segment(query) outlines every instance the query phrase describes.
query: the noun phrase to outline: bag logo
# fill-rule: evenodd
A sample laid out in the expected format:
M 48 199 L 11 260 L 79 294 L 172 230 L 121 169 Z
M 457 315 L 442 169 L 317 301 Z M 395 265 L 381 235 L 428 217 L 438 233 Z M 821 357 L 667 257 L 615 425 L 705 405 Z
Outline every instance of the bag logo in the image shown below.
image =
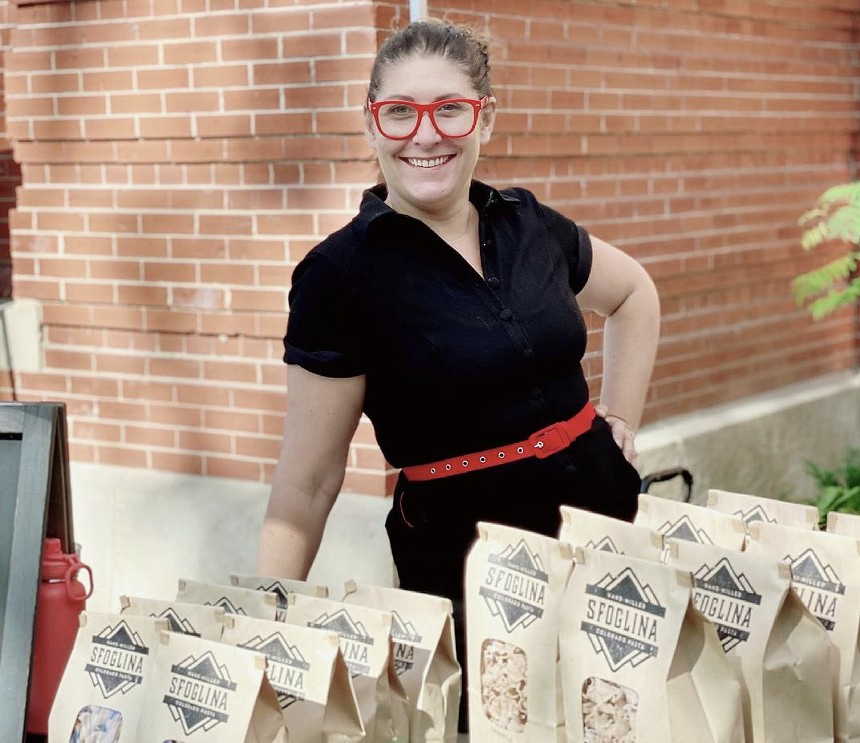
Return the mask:
M 219 607 L 224 609 L 225 613 L 227 613 L 245 616 L 246 612 L 241 607 L 237 607 L 229 598 L 223 596 L 212 603 L 206 602 L 205 605 Z
M 727 558 L 722 558 L 712 567 L 704 563 L 693 575 L 694 583 L 693 599 L 696 606 L 715 626 L 724 650 L 727 653 L 739 644 L 748 640 L 753 608 L 760 605 L 762 597 L 758 594 L 745 576 L 737 573 Z
M 158 614 L 149 615 L 156 618 L 163 618 L 167 620 L 169 624 L 169 631 L 199 637 L 202 635 L 198 632 L 187 618 L 179 615 L 174 608 L 170 607 Z
M 610 572 L 596 584 L 586 584 L 586 619 L 581 622 L 581 628 L 586 634 L 595 652 L 603 656 L 614 673 L 627 664 L 634 667 L 658 654 L 657 632 L 659 619 L 665 618 L 665 610 L 650 587 L 642 584 L 632 568 L 627 567 L 615 577 Z
M 530 551 L 524 539 L 515 546 L 510 545 L 499 554 L 489 554 L 487 572 L 479 593 L 485 600 L 493 616 L 500 617 L 508 634 L 518 627 L 526 628 L 534 622 L 543 617 L 549 577 L 544 569 L 539 555 Z
M 279 609 L 285 609 L 288 605 L 288 592 L 279 581 L 275 581 L 268 586 L 261 585 L 257 586 L 256 590 L 261 591 L 274 593 L 277 598 L 277 605 Z
M 89 661 L 84 667 L 92 683 L 106 699 L 116 694 L 125 694 L 140 685 L 143 679 L 143 665 L 145 657 L 149 655 L 149 649 L 138 634 L 131 629 L 125 621 L 121 621 L 116 625 L 107 627 L 91 638 L 92 644 Z
M 836 611 L 840 598 L 845 592 L 845 586 L 834 569 L 822 561 L 813 549 L 809 548 L 795 558 L 787 555 L 783 558 L 790 563 L 793 584 L 798 595 L 810 611 L 828 631 L 834 631 Z
M 586 548 L 616 554 L 625 554 L 617 548 L 610 536 L 608 535 L 596 542 L 590 540 L 585 546 Z
M 228 722 L 227 708 L 230 692 L 235 691 L 237 684 L 231 680 L 226 666 L 219 664 L 212 651 L 207 651 L 198 658 L 190 656 L 181 662 L 171 666 L 172 675 L 170 679 L 169 693 L 164 696 L 162 701 L 168 708 L 174 720 L 180 723 L 186 735 L 190 735 L 200 730 L 209 731 L 219 724 Z
M 308 626 L 330 630 L 335 632 L 339 635 L 341 642 L 341 648 L 347 667 L 352 675 L 370 675 L 370 661 L 369 657 L 370 649 L 374 643 L 374 639 L 366 630 L 360 621 L 355 621 L 346 609 L 341 609 L 332 614 L 324 614 L 308 623 Z
M 746 511 L 738 510 L 733 514 L 741 517 L 745 524 L 749 525 L 756 522 L 771 523 L 777 523 L 776 519 L 770 517 L 762 505 L 758 504 Z
M 668 539 L 675 539 L 709 545 L 713 543 L 706 531 L 696 527 L 688 515 L 684 515 L 675 522 L 666 521 L 658 530 L 661 533 Z
M 305 674 L 310 670 L 310 665 L 295 646 L 288 643 L 281 633 L 276 632 L 265 638 L 258 635 L 239 646 L 263 653 L 267 658 L 267 676 L 278 697 L 281 708 L 285 711 L 291 704 L 306 698 L 306 681 Z
M 415 662 L 415 646 L 422 642 L 422 636 L 418 634 L 416 629 L 412 623 L 404 619 L 396 610 L 391 610 L 393 619 L 391 633 L 393 641 L 394 669 L 398 676 L 412 669 Z

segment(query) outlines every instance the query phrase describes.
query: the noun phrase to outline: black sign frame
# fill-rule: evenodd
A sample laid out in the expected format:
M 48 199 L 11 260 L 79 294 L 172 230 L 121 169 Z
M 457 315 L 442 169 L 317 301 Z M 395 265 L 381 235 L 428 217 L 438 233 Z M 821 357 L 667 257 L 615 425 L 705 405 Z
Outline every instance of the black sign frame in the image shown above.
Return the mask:
M 0 713 L 0 741 L 24 741 L 36 604 L 43 544 L 46 536 L 59 538 L 64 552 L 71 553 L 75 549 L 72 519 L 68 445 L 65 404 L 53 402 L 0 403 L 0 512 L 4 517 L 0 517 L 0 696 L 4 701 L 4 708 Z

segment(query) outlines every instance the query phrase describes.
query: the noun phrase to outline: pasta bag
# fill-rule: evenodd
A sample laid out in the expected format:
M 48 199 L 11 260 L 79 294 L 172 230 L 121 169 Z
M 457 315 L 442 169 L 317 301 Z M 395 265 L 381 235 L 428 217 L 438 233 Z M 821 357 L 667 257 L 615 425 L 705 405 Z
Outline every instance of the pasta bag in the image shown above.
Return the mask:
M 448 598 L 395 588 L 363 585 L 350 581 L 345 584 L 344 603 L 361 605 L 391 612 L 394 667 L 408 698 L 410 740 L 431 743 L 457 740 L 458 711 L 462 681 L 461 667 L 456 655 L 452 602 Z
M 564 718 L 558 680 L 558 636 L 559 608 L 565 585 L 573 565 L 571 545 L 541 534 L 493 523 L 481 522 L 477 525 L 478 536 L 467 557 L 465 597 L 469 726 L 471 739 L 483 743 L 495 741 L 527 741 L 535 743 L 564 740 Z
M 209 743 L 287 743 L 287 734 L 276 696 L 266 677 L 266 657 L 262 654 L 185 634 L 162 632 L 138 727 L 137 741 L 163 743 L 203 741 Z
M 740 516 L 746 525 L 758 522 L 777 523 L 798 528 L 818 530 L 819 513 L 815 506 L 752 495 L 715 489 L 709 489 L 707 497 L 707 507 L 721 512 Z
M 181 579 L 179 583 L 176 600 L 180 602 L 200 604 L 221 607 L 226 613 L 243 615 L 272 620 L 276 619 L 278 607 L 278 598 L 275 593 L 259 591 L 253 589 Z
M 827 513 L 826 530 L 829 533 L 860 538 L 860 515 L 831 511 Z
M 638 511 L 633 524 L 651 528 L 662 534 L 666 540 L 679 540 L 695 542 L 703 544 L 715 544 L 726 548 L 739 550 L 743 549 L 745 531 L 743 522 L 740 517 L 724 513 L 698 505 L 666 499 L 646 494 L 639 494 Z
M 393 647 L 391 636 L 393 618 L 391 612 L 314 596 L 293 593 L 289 595 L 286 623 L 332 631 L 339 636 L 340 648 L 350 674 L 358 703 L 367 743 L 405 742 L 409 740 L 408 702 L 405 691 L 395 671 Z
M 227 615 L 222 642 L 262 653 L 267 657 L 267 677 L 277 696 L 289 737 L 289 743 L 349 743 L 364 739 L 364 731 L 358 706 L 347 668 L 340 651 L 338 634 L 332 632 L 237 615 Z
M 835 650 L 833 668 L 835 695 L 834 729 L 837 743 L 860 741 L 860 637 L 860 540 L 846 536 L 761 522 L 749 525 L 748 552 L 771 555 L 790 564 L 794 589 L 807 607 L 827 631 Z
M 826 631 L 807 609 L 791 586 L 791 574 L 789 565 L 774 557 L 679 541 L 671 544 L 667 552 L 667 564 L 692 572 L 694 582 L 693 599 L 700 612 L 714 624 L 725 653 L 739 670 L 744 690 L 744 715 L 747 743 L 826 743 L 833 740 L 833 707 L 831 686 L 821 681 L 830 677 L 830 642 Z
M 136 597 L 120 596 L 121 614 L 139 615 L 166 619 L 168 624 L 167 630 L 218 641 L 222 632 L 225 613 L 222 607 Z
M 558 539 L 573 546 L 606 551 L 660 561 L 664 547 L 664 536 L 654 529 L 584 510 L 568 506 L 561 506 L 560 510 L 562 521 Z
M 85 611 L 80 614 L 80 624 L 73 648 L 61 679 L 49 717 L 49 739 L 51 743 L 72 743 L 94 741 L 101 743 L 117 743 L 135 740 L 146 691 L 146 684 L 153 671 L 153 662 L 161 631 L 167 629 L 167 620 L 141 616 L 126 616 Z
M 296 579 L 277 578 L 242 574 L 230 574 L 229 579 L 230 585 L 265 592 L 273 592 L 277 597 L 277 606 L 276 619 L 284 622 L 287 603 L 288 593 L 301 593 L 325 598 L 329 596 L 329 591 L 327 587 Z
M 691 573 L 656 562 L 608 552 L 577 548 L 576 565 L 562 600 L 559 642 L 567 740 L 576 743 L 744 743 L 741 683 L 722 649 L 715 628 L 694 608 Z

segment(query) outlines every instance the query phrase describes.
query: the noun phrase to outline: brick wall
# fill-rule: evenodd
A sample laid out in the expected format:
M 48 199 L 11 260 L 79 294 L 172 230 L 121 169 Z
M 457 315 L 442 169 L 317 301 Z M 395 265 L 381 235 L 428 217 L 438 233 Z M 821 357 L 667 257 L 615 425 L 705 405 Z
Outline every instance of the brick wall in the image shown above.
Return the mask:
M 62 399 L 68 403 L 73 460 L 267 481 L 277 452 L 285 396 L 281 345 L 291 267 L 316 241 L 348 220 L 362 191 L 378 174 L 360 132 L 365 83 L 378 37 L 407 17 L 407 3 L 261 0 L 91 0 L 14 7 L 5 54 L 6 128 L 24 179 L 12 217 L 13 295 L 42 302 L 45 371 L 15 375 L 20 397 Z M 858 12 L 854 0 L 756 3 L 745 0 L 664 0 L 649 2 L 488 0 L 484 3 L 430 3 L 430 13 L 470 22 L 493 37 L 495 81 L 501 114 L 479 176 L 499 185 L 519 183 L 644 262 L 659 284 L 663 303 L 663 337 L 646 417 L 649 421 L 849 367 L 855 336 L 849 312 L 815 325 L 793 306 L 789 278 L 820 259 L 800 254 L 796 218 L 827 185 L 848 179 L 858 111 Z M 375 494 L 389 493 L 392 479 L 364 420 L 351 450 L 346 489 Z M 586 365 L 595 390 L 600 381 L 599 332 L 594 328 Z
M 19 165 L 13 160 L 10 146 L 5 133 L 5 103 L 2 93 L 2 79 L 0 79 L 0 304 L 9 299 L 12 292 L 12 273 L 8 213 L 15 203 L 15 189 L 21 182 Z M 5 3 L 0 3 L 0 69 L 4 68 L 4 50 L 8 48 L 9 36 L 12 26 L 9 16 L 9 6 Z

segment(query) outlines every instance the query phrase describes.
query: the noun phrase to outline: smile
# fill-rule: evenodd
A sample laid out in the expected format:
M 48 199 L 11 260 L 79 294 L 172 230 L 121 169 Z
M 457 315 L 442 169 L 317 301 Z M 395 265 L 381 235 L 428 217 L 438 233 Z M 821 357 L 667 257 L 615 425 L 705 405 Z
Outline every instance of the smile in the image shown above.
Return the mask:
M 406 162 L 413 167 L 424 168 L 433 168 L 444 164 L 453 159 L 454 155 L 446 155 L 433 158 L 401 158 Z

